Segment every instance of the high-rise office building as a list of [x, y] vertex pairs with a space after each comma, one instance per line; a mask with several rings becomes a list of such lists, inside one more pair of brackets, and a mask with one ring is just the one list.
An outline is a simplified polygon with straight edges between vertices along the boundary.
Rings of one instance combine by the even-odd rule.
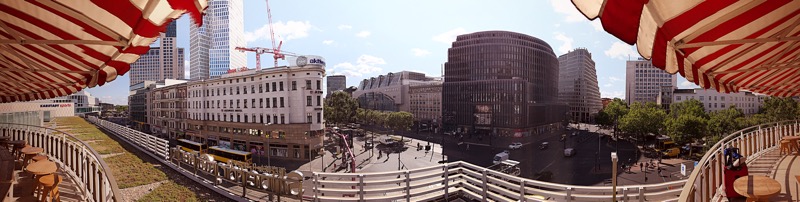
[[326, 81], [326, 96], [330, 96], [333, 92], [346, 89], [346, 76], [344, 75], [333, 75], [331, 76], [327, 76]]
[[174, 21], [167, 26], [166, 32], [160, 34], [158, 41], [158, 47], [151, 47], [148, 52], [140, 56], [140, 59], [131, 64], [130, 75], [130, 86], [143, 81], [155, 81], [167, 79], [185, 79], [184, 70], [184, 48], [177, 48], [176, 22]]
[[202, 26], [197, 27], [194, 22], [190, 23], [190, 80], [197, 80], [213, 78], [217, 78], [221, 75], [226, 74], [229, 69], [236, 69], [247, 66], [246, 54], [235, 50], [235, 47], [246, 47], [246, 42], [244, 38], [243, 23], [243, 0], [210, 0], [204, 17]]
[[558, 57], [559, 63], [559, 79], [558, 83], [559, 97], [560, 101], [569, 105], [569, 113], [572, 121], [587, 123], [591, 123], [593, 119], [592, 117], [602, 109], [602, 104], [598, 84], [595, 63], [592, 59], [591, 54], [587, 49], [579, 48], [562, 55]]
[[454, 130], [469, 134], [487, 135], [494, 140], [492, 144], [504, 145], [513, 141], [524, 142], [531, 142], [534, 136], [542, 137], [554, 134], [565, 125], [566, 105], [558, 103], [558, 61], [550, 45], [537, 38], [523, 34], [504, 31], [484, 31], [459, 36], [448, 51], [448, 60], [445, 64], [445, 75], [442, 93], [442, 117], [445, 130]]
[[626, 101], [629, 105], [635, 102], [657, 102], [659, 94], [662, 92], [662, 86], [676, 87], [677, 80], [677, 76], [666, 72], [653, 66], [650, 61], [639, 58], [639, 60], [627, 61], [626, 66], [626, 93], [625, 97]]

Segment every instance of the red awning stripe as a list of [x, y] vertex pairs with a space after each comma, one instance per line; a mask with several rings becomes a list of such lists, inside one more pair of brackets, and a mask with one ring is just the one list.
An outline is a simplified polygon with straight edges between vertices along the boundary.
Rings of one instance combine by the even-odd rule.
[[186, 12], [194, 18], [193, 22], [202, 23], [202, 14], [208, 4], [207, 0], [123, 1], [92, 0], [94, 1], [0, 1], [0, 20], [8, 26], [8, 30], [0, 29], [0, 39], [19, 42], [0, 45], [0, 68], [11, 69], [0, 72], [0, 102], [23, 101], [34, 99], [44, 99], [68, 95], [94, 85], [93, 76], [97, 85], [102, 85], [129, 71], [131, 63], [136, 61], [140, 55], [148, 52], [150, 44], [163, 32], [168, 24]]
[[800, 1], [782, 0], [760, 1], [735, 1], [731, 0], [670, 2], [638, 0], [627, 1], [621, 0], [573, 0], [573, 4], [588, 18], [600, 17], [605, 30], [628, 44], [638, 43], [638, 50], [643, 57], [651, 59], [652, 65], [671, 73], [679, 73], [692, 82], [704, 88], [714, 88], [721, 92], [737, 92], [741, 90], [766, 93], [773, 95], [800, 95], [800, 85], [794, 85], [800, 78], [800, 70], [794, 67], [800, 55], [800, 22]]

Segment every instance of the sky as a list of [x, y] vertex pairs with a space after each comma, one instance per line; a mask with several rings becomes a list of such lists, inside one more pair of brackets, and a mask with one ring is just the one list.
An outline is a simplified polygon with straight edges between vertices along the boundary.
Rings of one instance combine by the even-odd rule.
[[[634, 48], [602, 30], [600, 19], [589, 21], [567, 0], [512, 0], [491, 1], [464, 0], [418, 1], [414, 0], [398, 1], [334, 1], [312, 0], [300, 1], [274, 0], [270, 3], [276, 40], [283, 41], [283, 50], [303, 55], [319, 55], [326, 59], [326, 70], [328, 75], [342, 74], [347, 76], [347, 86], [356, 86], [361, 80], [388, 73], [407, 70], [425, 73], [430, 76], [441, 76], [441, 68], [447, 59], [447, 50], [457, 35], [488, 30], [501, 30], [522, 33], [539, 38], [547, 42], [558, 56], [576, 48], [585, 48], [592, 53], [592, 58], [596, 63], [598, 82], [602, 97], [615, 97], [624, 98], [625, 84], [625, 61], [640, 57]], [[265, 1], [244, 0], [244, 37], [249, 47], [271, 47]], [[105, 102], [126, 105], [129, 92], [129, 76], [126, 74], [103, 86], [87, 89], [90, 93]], [[189, 17], [185, 15], [178, 20], [177, 46], [185, 49], [186, 79], [189, 71]], [[678, 88], [695, 88], [696, 86], [678, 75]], [[272, 56], [265, 54], [261, 65], [267, 67], [273, 64]], [[255, 54], [248, 53], [248, 67], [255, 68]], [[287, 61], [280, 61], [278, 65], [286, 65]]]

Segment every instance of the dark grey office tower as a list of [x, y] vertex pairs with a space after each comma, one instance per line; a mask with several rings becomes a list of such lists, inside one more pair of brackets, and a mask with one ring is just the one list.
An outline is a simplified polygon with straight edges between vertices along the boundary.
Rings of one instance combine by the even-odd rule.
[[566, 105], [559, 103], [557, 85], [559, 74], [559, 63], [551, 47], [545, 42], [537, 38], [523, 34], [505, 31], [484, 31], [459, 36], [448, 51], [448, 60], [445, 64], [445, 70], [443, 88], [443, 121], [447, 130], [459, 131], [463, 134], [493, 137], [495, 145], [513, 141], [526, 142], [533, 135], [550, 134], [563, 128], [566, 115]]

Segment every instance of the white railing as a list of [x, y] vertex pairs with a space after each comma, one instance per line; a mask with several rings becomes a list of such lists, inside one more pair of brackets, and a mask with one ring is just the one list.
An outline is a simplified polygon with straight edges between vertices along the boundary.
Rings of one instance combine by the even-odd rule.
[[115, 178], [108, 167], [97, 152], [92, 149], [89, 145], [68, 133], [54, 129], [31, 125], [27, 125], [7, 123], [0, 123], [0, 135], [9, 137], [13, 140], [25, 140], [30, 145], [43, 148], [45, 154], [54, 162], [67, 169], [62, 170], [68, 177], [72, 178], [81, 193], [81, 201], [102, 202], [115, 201], [119, 201], [119, 192]]
[[108, 121], [100, 119], [95, 116], [90, 116], [85, 118], [94, 124], [125, 138], [130, 141], [135, 143], [139, 146], [152, 153], [164, 159], [165, 159], [169, 156], [168, 152], [169, 144], [168, 140], [165, 140], [149, 134], [143, 133], [127, 127]]
[[[455, 194], [479, 200], [510, 201], [540, 201], [544, 198], [549, 201], [608, 201], [612, 199], [613, 188], [609, 186], [583, 186], [559, 184], [527, 179], [509, 175], [465, 162], [456, 162], [404, 171], [360, 173], [335, 173], [313, 172], [311, 190], [300, 190], [297, 186], [302, 183], [302, 174], [296, 171], [283, 174], [251, 168], [244, 168], [217, 162], [210, 161], [202, 156], [177, 149], [168, 150], [168, 146], [161, 140], [150, 135], [90, 116], [88, 120], [144, 148], [153, 147], [148, 151], [159, 152], [167, 150], [168, 155], [159, 160], [176, 169], [180, 169], [184, 175], [195, 177], [219, 190], [225, 191], [227, 196], [240, 196], [259, 201], [247, 192], [264, 192], [291, 197], [302, 196], [315, 201], [389, 201], [394, 200], [417, 201], [435, 200]], [[686, 179], [658, 184], [623, 186], [617, 186], [618, 201], [676, 201]], [[240, 190], [232, 190], [230, 185], [235, 185]]]
[[[613, 187], [607, 186], [580, 186], [559, 184], [527, 179], [509, 175], [465, 162], [458, 161], [437, 166], [401, 171], [362, 173], [323, 173], [315, 172], [313, 178], [313, 189], [311, 193], [315, 201], [387, 201], [391, 200], [414, 201], [420, 201], [433, 200], [454, 194], [458, 194], [462, 197], [483, 201], [606, 201], [611, 200]], [[626, 186], [618, 186], [618, 201], [635, 201], [654, 200], [659, 201], [676, 200], [681, 188], [685, 183], [685, 179], [661, 184]]]
[[791, 120], [764, 124], [743, 129], [728, 135], [712, 146], [695, 167], [688, 179], [686, 186], [684, 186], [680, 195], [680, 201], [710, 201], [716, 198], [720, 198], [720, 194], [724, 192], [723, 179], [723, 169], [725, 168], [724, 155], [724, 149], [731, 147], [735, 147], [740, 149], [740, 153], [745, 157], [747, 163], [754, 161], [760, 157], [765, 153], [778, 148], [782, 137], [794, 135], [800, 130], [800, 126], [796, 120]]
[[[124, 141], [141, 150], [162, 163], [195, 181], [199, 184], [235, 201], [260, 200], [266, 193], [293, 198], [298, 198], [302, 196], [303, 175], [298, 171], [286, 172], [282, 169], [248, 166], [238, 166], [214, 161], [197, 154], [174, 148], [170, 149], [168, 141], [163, 139], [122, 126], [112, 122], [100, 119], [94, 116], [88, 116], [87, 120], [119, 137]], [[248, 194], [248, 192], [257, 192], [257, 194]]]

